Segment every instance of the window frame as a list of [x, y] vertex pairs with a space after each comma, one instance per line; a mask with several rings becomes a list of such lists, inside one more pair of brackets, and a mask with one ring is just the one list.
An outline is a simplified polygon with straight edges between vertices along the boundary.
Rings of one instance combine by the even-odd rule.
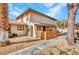
[[17, 25], [17, 30], [24, 30], [24, 25]]

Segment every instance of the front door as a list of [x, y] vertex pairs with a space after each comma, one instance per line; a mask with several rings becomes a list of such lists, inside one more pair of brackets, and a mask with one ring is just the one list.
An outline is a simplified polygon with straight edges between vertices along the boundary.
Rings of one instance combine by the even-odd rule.
[[43, 31], [46, 31], [46, 27], [44, 25], [43, 27]]

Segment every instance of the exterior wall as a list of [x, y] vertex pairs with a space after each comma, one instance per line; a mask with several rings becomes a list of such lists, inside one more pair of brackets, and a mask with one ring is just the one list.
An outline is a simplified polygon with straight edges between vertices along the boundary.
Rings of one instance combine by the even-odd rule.
[[28, 14], [26, 14], [24, 15], [18, 19], [17, 18], [18, 22], [19, 23], [24, 22], [22, 23], [28, 24], [29, 20], [28, 22], [29, 17]]
[[31, 22], [40, 23], [50, 24], [55, 25], [55, 21], [51, 19], [46, 17], [36, 13], [34, 13], [32, 11], [31, 16]]
[[11, 30], [10, 28], [12, 34], [13, 33], [17, 33], [18, 36], [25, 35], [28, 33], [26, 32], [27, 30], [26, 26], [24, 26], [24, 30], [17, 30], [17, 25], [11, 25]]
[[[33, 31], [32, 33], [30, 28], [30, 31], [29, 29], [28, 36], [36, 37], [35, 36], [34, 34], [31, 34], [35, 32], [34, 29], [35, 31], [34, 24], [30, 22], [30, 14], [26, 14], [24, 15], [18, 19], [18, 23], [19, 23], [23, 22], [28, 25], [28, 27], [32, 28], [31, 27], [32, 25], [33, 27], [32, 31], [33, 29]], [[24, 32], [24, 33], [26, 32], [22, 31], [20, 32]], [[26, 28], [26, 30], [27, 30], [27, 29]], [[19, 33], [18, 32], [18, 34], [19, 34]]]
[[22, 19], [24, 23], [27, 23], [28, 21], [28, 14], [25, 14]]

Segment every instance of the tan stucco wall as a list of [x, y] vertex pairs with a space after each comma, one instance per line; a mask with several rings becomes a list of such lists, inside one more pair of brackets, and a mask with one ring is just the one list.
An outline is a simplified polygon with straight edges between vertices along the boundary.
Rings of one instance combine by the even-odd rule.
[[28, 14], [26, 14], [24, 15], [18, 19], [17, 19], [20, 24], [22, 22], [27, 23], [28, 21]]
[[17, 33], [18, 37], [19, 36], [27, 34], [26, 31], [26, 29], [27, 31], [26, 26], [24, 26], [24, 30], [17, 30], [17, 25], [11, 25], [11, 33]]

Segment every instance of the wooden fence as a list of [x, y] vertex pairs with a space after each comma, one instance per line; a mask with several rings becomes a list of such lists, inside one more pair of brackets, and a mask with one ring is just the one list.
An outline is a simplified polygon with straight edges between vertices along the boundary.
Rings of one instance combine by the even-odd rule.
[[37, 31], [36, 36], [41, 39], [45, 39], [45, 40], [53, 38], [59, 35], [59, 31]]

